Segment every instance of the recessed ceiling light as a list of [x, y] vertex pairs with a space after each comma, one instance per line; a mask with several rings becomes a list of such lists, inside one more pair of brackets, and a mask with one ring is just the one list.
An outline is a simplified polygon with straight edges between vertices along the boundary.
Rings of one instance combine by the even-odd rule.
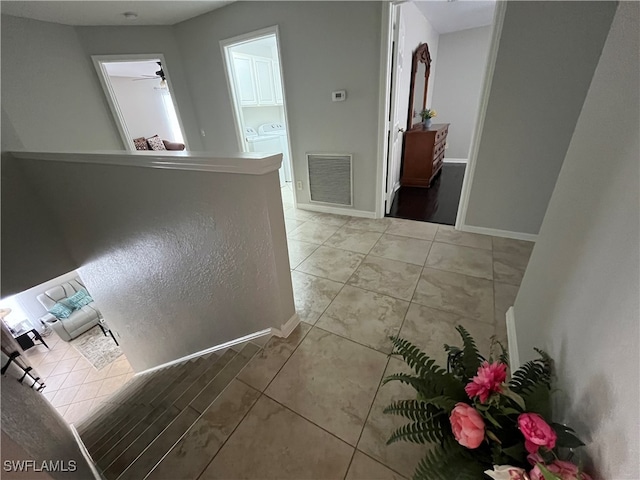
[[127, 20], [134, 20], [138, 18], [138, 14], [134, 12], [126, 12], [122, 14]]

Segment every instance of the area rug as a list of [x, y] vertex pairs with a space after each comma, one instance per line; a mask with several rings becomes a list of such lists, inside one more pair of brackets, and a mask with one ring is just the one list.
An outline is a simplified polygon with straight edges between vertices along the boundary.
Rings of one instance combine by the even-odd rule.
[[115, 343], [109, 335], [105, 336], [99, 326], [95, 327], [82, 334], [69, 342], [72, 346], [98, 370], [100, 370], [110, 364], [123, 354], [122, 350]]

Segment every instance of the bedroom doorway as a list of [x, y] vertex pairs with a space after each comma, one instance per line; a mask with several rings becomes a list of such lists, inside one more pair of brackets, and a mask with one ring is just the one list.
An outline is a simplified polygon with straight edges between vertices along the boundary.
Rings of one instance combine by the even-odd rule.
[[125, 148], [130, 151], [143, 150], [183, 150], [188, 149], [177, 105], [174, 98], [165, 60], [162, 55], [129, 55], [125, 56], [93, 56], [92, 58], [108, 102], [113, 114]]
[[[477, 5], [472, 2], [407, 2], [399, 4], [391, 3], [385, 11], [383, 42], [385, 46], [380, 104], [378, 185], [376, 215], [442, 224], [463, 228], [490, 86], [504, 11], [504, 4], [487, 2]], [[423, 122], [421, 112], [429, 116], [429, 122]]]
[[230, 95], [233, 104], [235, 123], [240, 151], [249, 152], [283, 153], [282, 165], [279, 171], [280, 185], [292, 190], [293, 179], [284, 86], [283, 84], [277, 26], [220, 41]]

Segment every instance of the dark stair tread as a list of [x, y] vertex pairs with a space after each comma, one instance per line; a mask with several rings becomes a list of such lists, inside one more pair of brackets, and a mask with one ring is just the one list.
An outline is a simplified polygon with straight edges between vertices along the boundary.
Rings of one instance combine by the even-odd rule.
[[147, 447], [178, 415], [181, 412], [175, 408], [164, 411], [158, 419], [154, 422], [140, 435], [108, 466], [104, 470], [105, 477], [109, 480], [115, 480]]

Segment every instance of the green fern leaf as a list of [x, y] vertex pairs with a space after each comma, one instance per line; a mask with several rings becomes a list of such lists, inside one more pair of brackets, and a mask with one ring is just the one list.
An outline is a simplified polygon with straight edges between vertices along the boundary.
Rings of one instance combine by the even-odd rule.
[[427, 453], [424, 458], [420, 461], [414, 473], [413, 480], [476, 480], [484, 478], [483, 473], [488, 466], [477, 462], [457, 444], [452, 439], [448, 439], [443, 442], [442, 448], [435, 448]]
[[439, 414], [446, 414], [447, 412], [430, 403], [418, 400], [403, 400], [394, 402], [383, 410], [383, 413], [387, 414], [388, 413], [402, 416], [411, 420], [418, 422], [423, 422]]
[[436, 364], [434, 359], [432, 359], [425, 354], [417, 347], [406, 340], [396, 337], [390, 337], [394, 345], [394, 350], [392, 354], [401, 356], [408, 365], [417, 373], [417, 377], [409, 375], [401, 374], [392, 375], [384, 379], [383, 384], [393, 380], [399, 380], [411, 385], [419, 392], [422, 397], [426, 399], [441, 396], [446, 396], [454, 400], [462, 401], [467, 398], [462, 382], [453, 375]]
[[422, 444], [427, 443], [440, 443], [448, 435], [452, 435], [448, 419], [444, 416], [440, 415], [436, 415], [421, 422], [410, 423], [403, 426], [394, 431], [387, 442], [388, 445], [402, 440], [414, 443]]
[[535, 388], [537, 384], [541, 384], [550, 389], [553, 372], [553, 363], [550, 357], [544, 351], [536, 349], [542, 358], [532, 360], [527, 362], [523, 365], [513, 374], [509, 384], [510, 388], [515, 392], [524, 396], [528, 390]]
[[484, 360], [484, 357], [480, 354], [473, 338], [463, 326], [459, 325], [455, 327], [463, 341], [463, 345], [461, 363], [463, 367], [465, 380], [469, 380], [477, 373], [478, 369]]

